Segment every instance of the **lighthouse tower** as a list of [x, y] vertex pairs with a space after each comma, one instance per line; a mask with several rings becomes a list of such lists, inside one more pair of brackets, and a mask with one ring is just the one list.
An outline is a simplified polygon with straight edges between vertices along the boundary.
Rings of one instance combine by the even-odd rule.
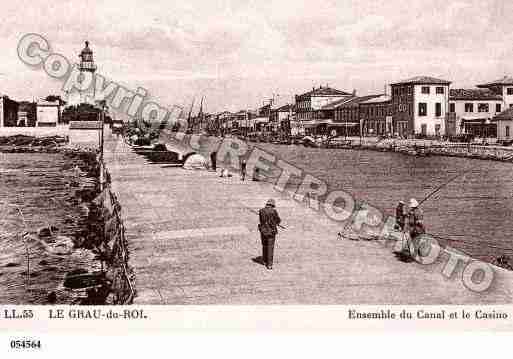
[[[96, 64], [94, 63], [93, 56], [93, 51], [89, 47], [89, 42], [85, 40], [85, 45], [84, 49], [80, 52], [79, 56], [80, 60], [79, 67], [81, 73], [86, 72], [90, 72], [93, 76], [97, 68]], [[85, 102], [83, 96], [85, 95], [80, 91], [80, 102]], [[93, 104], [95, 99], [95, 87], [93, 81]], [[85, 96], [87, 99], [87, 94]]]

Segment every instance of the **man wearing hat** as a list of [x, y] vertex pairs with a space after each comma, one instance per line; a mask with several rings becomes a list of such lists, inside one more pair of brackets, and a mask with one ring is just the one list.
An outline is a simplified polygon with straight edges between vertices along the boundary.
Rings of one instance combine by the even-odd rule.
[[409, 204], [410, 210], [408, 215], [409, 223], [408, 221], [409, 226], [410, 234], [411, 239], [413, 240], [418, 236], [425, 233], [425, 227], [423, 223], [423, 214], [416, 199], [412, 198]]
[[269, 199], [266, 204], [265, 207], [259, 210], [259, 220], [260, 222], [258, 227], [261, 235], [261, 239], [263, 251], [262, 259], [265, 266], [271, 271], [273, 263], [273, 258], [275, 239], [277, 232], [277, 226], [280, 224], [281, 220], [275, 208], [275, 203], [274, 199]]

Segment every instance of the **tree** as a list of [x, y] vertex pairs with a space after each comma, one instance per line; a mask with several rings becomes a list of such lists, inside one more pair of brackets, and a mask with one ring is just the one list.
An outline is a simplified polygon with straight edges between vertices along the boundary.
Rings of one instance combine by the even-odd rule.
[[46, 101], [51, 102], [59, 101], [59, 105], [62, 106], [64, 106], [67, 102], [62, 99], [61, 96], [57, 95], [56, 95], [50, 94], [52, 95], [48, 95], [45, 99]]

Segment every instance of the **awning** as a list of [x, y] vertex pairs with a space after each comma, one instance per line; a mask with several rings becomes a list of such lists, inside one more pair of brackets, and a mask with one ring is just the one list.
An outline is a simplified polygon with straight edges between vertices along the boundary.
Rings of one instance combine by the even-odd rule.
[[258, 117], [256, 118], [250, 119], [256, 123], [267, 123], [269, 122], [269, 118], [267, 117]]
[[318, 120], [317, 119], [316, 124], [331, 124], [334, 122], [330, 119], [325, 119], [323, 120]]
[[328, 127], [356, 127], [360, 125], [359, 123], [348, 122], [346, 123], [333, 123]]
[[[484, 118], [466, 119], [462, 118], [461, 121], [462, 124], [478, 124], [480, 125], [491, 124], [491, 119], [489, 118]], [[488, 124], [487, 122], [488, 120]]]
[[313, 128], [317, 126], [317, 123], [315, 122], [303, 122], [302, 124], [304, 128]]

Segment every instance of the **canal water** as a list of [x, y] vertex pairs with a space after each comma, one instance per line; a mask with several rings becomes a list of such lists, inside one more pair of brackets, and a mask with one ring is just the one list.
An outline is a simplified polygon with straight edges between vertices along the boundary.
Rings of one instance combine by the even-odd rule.
[[[358, 202], [366, 202], [390, 215], [394, 215], [396, 203], [400, 200], [408, 202], [410, 198], [421, 200], [439, 186], [465, 171], [471, 170], [449, 184], [423, 204], [424, 218], [428, 233], [443, 237], [439, 242], [443, 245], [448, 245], [481, 260], [492, 262], [500, 255], [509, 255], [513, 260], [513, 165], [508, 163], [439, 156], [417, 157], [396, 153], [359, 150], [329, 149], [306, 148], [302, 146], [288, 145], [257, 144], [257, 146], [302, 169], [313, 176], [326, 182], [330, 190], [343, 190], [352, 194]], [[292, 178], [290, 188], [298, 187], [300, 178]], [[270, 177], [278, 176], [281, 170], [274, 168]]]
[[[61, 284], [66, 273], [77, 268], [91, 268], [94, 264], [91, 252], [77, 248], [72, 244], [79, 240], [86, 226], [87, 208], [81, 201], [78, 191], [94, 187], [94, 180], [79, 168], [84, 164], [79, 159], [66, 157], [62, 154], [28, 153], [0, 153], [0, 303], [17, 304], [42, 304], [48, 302], [50, 293], [56, 293], [55, 300], [59, 303], [71, 303], [75, 299], [74, 294], [62, 288]], [[47, 247], [27, 236], [23, 237], [23, 232], [28, 232], [35, 236], [39, 228], [53, 226], [58, 238], [47, 243]], [[61, 249], [72, 247], [71, 253]], [[52, 248], [59, 249], [52, 252]]]

